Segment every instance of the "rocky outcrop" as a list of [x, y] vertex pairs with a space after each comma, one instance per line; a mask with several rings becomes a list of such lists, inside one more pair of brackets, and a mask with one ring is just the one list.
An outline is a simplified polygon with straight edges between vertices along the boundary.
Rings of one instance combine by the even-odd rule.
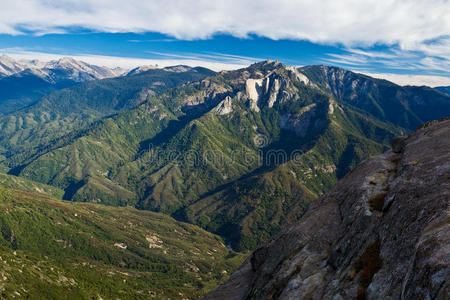
[[223, 100], [214, 108], [214, 112], [219, 115], [226, 115], [232, 112], [233, 111], [232, 104], [232, 99], [228, 96]]
[[[298, 98], [294, 84], [294, 82], [303, 83], [303, 84], [309, 82], [308, 78], [293, 67], [287, 67], [278, 62], [266, 61], [266, 62], [255, 64], [267, 68], [265, 75], [260, 72], [255, 72], [252, 75], [248, 74], [249, 78], [246, 79], [245, 84], [245, 94], [249, 102], [249, 108], [254, 111], [259, 111], [263, 106], [271, 108], [277, 101], [282, 102]], [[265, 76], [262, 78], [253, 78], [256, 77], [260, 77]]]
[[246, 82], [246, 93], [249, 99], [250, 103], [250, 108], [255, 111], [259, 111], [258, 103], [259, 101], [260, 96], [264, 79], [247, 79]]
[[394, 299], [448, 299], [450, 291], [450, 151], [450, 120], [445, 120], [419, 129], [407, 138], [394, 140], [394, 149], [365, 161], [338, 183], [333, 189], [311, 204], [308, 211], [297, 224], [286, 229], [280, 234], [256, 250], [228, 280], [204, 297], [207, 299]]

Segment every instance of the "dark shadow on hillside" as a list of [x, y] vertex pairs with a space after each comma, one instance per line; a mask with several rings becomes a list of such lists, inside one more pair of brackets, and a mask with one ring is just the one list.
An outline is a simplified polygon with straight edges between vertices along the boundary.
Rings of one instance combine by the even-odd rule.
[[15, 167], [11, 169], [7, 172], [8, 175], [19, 176], [22, 171], [27, 165], [22, 165]]
[[152, 138], [140, 142], [139, 149], [139, 153], [141, 153], [151, 149], [153, 147], [158, 146], [162, 144], [178, 134], [187, 124], [195, 118], [193, 117], [184, 116], [176, 120], [170, 120], [166, 128]]
[[65, 192], [62, 198], [64, 200], [72, 200], [73, 197], [80, 188], [85, 185], [85, 180], [79, 180], [81, 181], [71, 183], [68, 187], [64, 190]]
[[349, 141], [337, 164], [336, 167], [336, 174], [338, 179], [340, 179], [343, 177], [350, 171], [350, 167], [354, 159], [355, 155], [354, 143], [351, 141]]
[[218, 95], [213, 99], [208, 100], [203, 103], [195, 105], [187, 106], [182, 107], [182, 112], [186, 114], [182, 116], [175, 120], [170, 120], [167, 127], [153, 137], [149, 139], [142, 141], [140, 144], [138, 153], [142, 153], [152, 148], [152, 147], [159, 146], [164, 143], [168, 141], [175, 136], [190, 122], [200, 117], [209, 111], [214, 107], [222, 100], [231, 94], [228, 93]]
[[[314, 146], [316, 137], [321, 135], [321, 132], [326, 128], [323, 128], [310, 134], [303, 138], [297, 137], [295, 133], [291, 131], [283, 130], [280, 132], [280, 136], [278, 140], [261, 149], [262, 165], [254, 170], [236, 179], [223, 184], [201, 195], [198, 200], [204, 199], [234, 186], [234, 185], [245, 184], [245, 182], [253, 179], [257, 180], [257, 177], [274, 170], [282, 163], [288, 163], [293, 153], [305, 153]], [[190, 222], [187, 216], [186, 209], [195, 202], [178, 209], [171, 216], [179, 221]], [[267, 155], [271, 152], [273, 153], [280, 150], [285, 152], [288, 159], [284, 161], [277, 161], [276, 156]]]

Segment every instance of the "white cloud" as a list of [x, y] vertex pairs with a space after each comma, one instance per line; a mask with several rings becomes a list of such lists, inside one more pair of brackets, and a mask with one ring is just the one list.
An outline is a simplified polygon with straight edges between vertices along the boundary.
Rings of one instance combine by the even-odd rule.
[[[224, 62], [201, 59], [200, 57], [190, 56], [187, 57], [179, 56], [172, 58], [150, 59], [144, 59], [129, 57], [123, 57], [107, 56], [84, 54], [79, 54], [75, 55], [69, 55], [75, 59], [80, 60], [88, 63], [101, 66], [106, 66], [112, 68], [119, 67], [129, 69], [144, 65], [157, 65], [160, 67], [164, 67], [178, 65], [187, 65], [192, 67], [201, 66], [215, 71], [230, 70], [247, 67], [252, 62], [243, 59]], [[36, 59], [47, 62], [47, 61], [59, 59], [67, 55], [29, 51], [18, 48], [10, 48], [8, 49], [0, 49], [0, 54], [5, 53], [17, 60], [24, 59]]]
[[[432, 49], [427, 45], [421, 46], [421, 51], [404, 50], [397, 47], [392, 47], [384, 52], [347, 48], [345, 54], [337, 54], [331, 53], [326, 55], [322, 60], [323, 63], [337, 64], [343, 66], [347, 66], [355, 68], [361, 68], [377, 70], [381, 68], [400, 71], [407, 70], [413, 72], [421, 72], [428, 75], [450, 75], [450, 53], [445, 52], [446, 47], [439, 43], [436, 48]], [[450, 42], [447, 50], [450, 50]]]
[[[425, 41], [450, 35], [450, 6], [448, 0], [363, 0], [325, 0], [321, 1], [311, 0], [251, 0], [151, 0], [147, 1], [137, 0], [12, 0], [0, 1], [0, 33], [16, 34], [25, 29], [43, 33], [60, 31], [62, 27], [79, 26], [100, 31], [115, 32], [135, 32], [152, 31], [164, 33], [182, 39], [200, 39], [209, 37], [218, 32], [227, 33], [240, 37], [244, 37], [251, 33], [275, 39], [306, 39], [314, 42], [331, 43], [337, 42], [347, 45], [367, 45], [381, 42], [387, 44], [399, 43], [403, 49], [416, 49], [424, 46]], [[447, 43], [443, 50], [448, 50]]]
[[179, 54], [161, 52], [151, 51], [146, 52], [154, 55], [161, 56], [161, 58], [168, 59], [168, 58], [173, 59], [191, 60], [202, 61], [209, 61], [220, 62], [235, 65], [248, 65], [255, 62], [265, 60], [262, 58], [250, 57], [213, 52], [199, 53], [177, 53]]
[[[374, 64], [400, 70], [418, 70], [428, 74], [449, 74], [450, 66], [450, 0], [277, 0], [163, 0], [7, 0], [1, 0], [0, 5], [0, 33], [13, 34], [23, 34], [31, 31], [35, 34], [58, 33], [69, 31], [71, 27], [80, 27], [102, 32], [158, 32], [180, 39], [204, 39], [218, 33], [225, 33], [240, 37], [248, 37], [253, 34], [274, 39], [304, 39], [315, 43], [342, 44], [349, 50], [348, 54], [331, 56], [326, 62], [356, 67], [370, 64]], [[211, 57], [195, 55], [191, 57], [187, 54], [182, 57], [172, 57], [173, 62], [181, 60], [193, 63], [200, 61], [214, 69], [225, 68], [230, 65], [247, 65], [252, 59], [230, 58], [226, 60], [221, 56], [221, 62], [213, 62]], [[360, 50], [376, 44], [390, 45], [395, 49], [387, 53], [380, 51], [366, 51]], [[163, 61], [169, 61], [167, 53]], [[170, 38], [164, 41], [174, 41]]]
[[395, 74], [385, 73], [376, 73], [364, 72], [360, 72], [372, 77], [384, 79], [395, 83], [402, 86], [407, 85], [415, 85], [420, 86], [424, 85], [432, 87], [441, 86], [450, 86], [450, 78], [442, 76], [422, 75]]

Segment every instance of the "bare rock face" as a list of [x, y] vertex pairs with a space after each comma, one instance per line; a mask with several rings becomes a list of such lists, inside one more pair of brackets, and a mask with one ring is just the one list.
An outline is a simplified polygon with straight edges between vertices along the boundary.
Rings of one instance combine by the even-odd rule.
[[329, 192], [314, 202], [299, 223], [286, 229], [279, 235], [256, 250], [235, 273], [221, 285], [206, 295], [205, 299], [400, 299], [449, 299], [450, 289], [450, 119], [420, 128], [408, 137], [394, 141], [394, 149], [365, 161], [343, 179]]
[[250, 109], [258, 112], [262, 106], [273, 107], [278, 100], [281, 103], [297, 97], [297, 95], [293, 90], [293, 81], [303, 82], [301, 83], [309, 82], [307, 77], [299, 72], [294, 67], [287, 67], [277, 62], [267, 61], [258, 65], [268, 67], [271, 71], [267, 70], [265, 75], [259, 72], [255, 72], [252, 76], [258, 78], [247, 78], [245, 81], [245, 94], [249, 102]]
[[223, 100], [214, 108], [214, 112], [219, 115], [226, 115], [232, 112], [233, 111], [232, 104], [232, 99], [228, 96]]

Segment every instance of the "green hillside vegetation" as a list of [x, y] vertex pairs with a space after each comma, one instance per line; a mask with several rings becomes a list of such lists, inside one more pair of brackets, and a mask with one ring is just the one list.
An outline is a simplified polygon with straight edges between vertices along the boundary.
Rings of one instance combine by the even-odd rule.
[[0, 115], [4, 115], [10, 113], [34, 103], [44, 96], [50, 94], [50, 93], [60, 89], [69, 87], [75, 84], [75, 82], [67, 80], [53, 84], [34, 74], [25, 71], [18, 75], [9, 76], [2, 78], [0, 76]]
[[241, 263], [245, 257], [227, 249], [220, 238], [193, 225], [178, 222], [166, 215], [147, 211], [140, 211], [130, 207], [118, 208], [100, 205], [66, 202], [47, 197], [41, 194], [19, 191], [0, 187], [0, 262], [2, 267], [0, 271], [0, 294], [2, 298], [21, 298], [46, 299], [63, 298], [144, 299], [152, 297], [177, 299], [198, 297], [219, 283]]
[[136, 106], [152, 96], [165, 90], [189, 82], [199, 80], [214, 73], [210, 70], [202, 68], [190, 68], [184, 72], [173, 72], [162, 69], [156, 69], [130, 76], [86, 82], [73, 87], [57, 91], [46, 96], [35, 104], [4, 116], [0, 116], [0, 162], [9, 168], [30, 158], [37, 153], [44, 151], [56, 143], [61, 143], [58, 139], [68, 140], [65, 135], [78, 136], [85, 127], [102, 118]]
[[29, 180], [25, 178], [0, 173], [0, 186], [11, 189], [34, 193], [37, 193], [57, 199], [62, 199], [64, 192], [63, 190], [56, 187]]
[[176, 213], [183, 219], [188, 220], [223, 236], [229, 241], [235, 250], [252, 249], [265, 240], [272, 236], [285, 226], [294, 222], [300, 218], [308, 203], [333, 186], [339, 179], [353, 168], [358, 163], [371, 155], [379, 153], [387, 149], [387, 143], [397, 130], [391, 126], [370, 119], [350, 110], [342, 111], [338, 109], [331, 115], [321, 116], [328, 121], [324, 129], [306, 136], [303, 141], [299, 140], [297, 145], [293, 144], [296, 136], [282, 131], [280, 139], [276, 141], [276, 149], [284, 149], [289, 152], [289, 147], [296, 147], [303, 150], [294, 160], [276, 166], [261, 168], [254, 175], [248, 176], [218, 188], [216, 192], [202, 194], [199, 199]]

